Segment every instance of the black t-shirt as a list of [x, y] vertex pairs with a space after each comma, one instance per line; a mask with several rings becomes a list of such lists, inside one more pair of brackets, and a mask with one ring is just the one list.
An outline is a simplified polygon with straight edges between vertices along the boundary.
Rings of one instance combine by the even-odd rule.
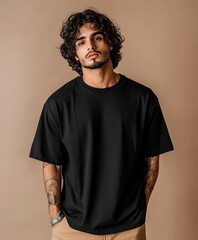
[[174, 149], [157, 97], [151, 89], [120, 74], [120, 80], [113, 86], [106, 88], [96, 88], [89, 85], [79, 76], [65, 84], [49, 96], [44, 104], [30, 152], [29, 157], [46, 162], [62, 166], [63, 185], [62, 192], [62, 209], [65, 214], [70, 227], [85, 232], [98, 235], [109, 234], [131, 229], [140, 226], [145, 222], [146, 210], [146, 200], [144, 192], [144, 179], [146, 168], [144, 157], [149, 157], [161, 154]]

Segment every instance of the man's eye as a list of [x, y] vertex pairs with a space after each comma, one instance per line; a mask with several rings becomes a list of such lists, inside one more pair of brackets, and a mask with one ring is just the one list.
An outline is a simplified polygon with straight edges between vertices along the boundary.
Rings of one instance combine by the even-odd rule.
[[95, 40], [98, 41], [102, 40], [102, 37], [101, 36], [97, 36], [96, 35]]
[[82, 46], [85, 42], [83, 41], [81, 41], [77, 43], [78, 46]]

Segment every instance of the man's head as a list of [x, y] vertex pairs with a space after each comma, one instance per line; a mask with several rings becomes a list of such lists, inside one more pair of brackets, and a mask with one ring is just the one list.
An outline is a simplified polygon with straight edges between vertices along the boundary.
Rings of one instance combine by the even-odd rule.
[[61, 33], [60, 31], [60, 36], [64, 39], [64, 43], [60, 46], [60, 50], [62, 55], [68, 62], [72, 69], [76, 71], [80, 74], [82, 74], [82, 67], [87, 68], [97, 68], [103, 65], [111, 59], [114, 68], [116, 68], [118, 64], [121, 59], [121, 55], [120, 50], [122, 47], [122, 43], [124, 40], [119, 31], [119, 28], [112, 23], [112, 21], [103, 14], [97, 12], [89, 9], [88, 9], [83, 12], [80, 12], [72, 15], [63, 23]]

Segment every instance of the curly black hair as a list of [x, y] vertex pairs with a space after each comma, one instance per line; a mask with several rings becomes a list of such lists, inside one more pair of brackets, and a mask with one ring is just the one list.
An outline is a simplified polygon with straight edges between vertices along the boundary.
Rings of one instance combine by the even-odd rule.
[[104, 36], [105, 42], [114, 48], [110, 51], [113, 68], [116, 68], [118, 64], [121, 59], [121, 55], [120, 50], [122, 47], [122, 42], [124, 41], [124, 37], [121, 35], [120, 30], [108, 17], [100, 13], [90, 9], [84, 10], [86, 11], [76, 13], [71, 15], [67, 20], [63, 21], [62, 28], [60, 33], [60, 37], [64, 39], [64, 43], [59, 48], [62, 55], [68, 62], [69, 66], [71, 66], [73, 70], [77, 72], [82, 76], [82, 70], [80, 62], [75, 59], [76, 54], [75, 43], [77, 36], [79, 33], [79, 28], [86, 23], [93, 23], [94, 27], [98, 28]]

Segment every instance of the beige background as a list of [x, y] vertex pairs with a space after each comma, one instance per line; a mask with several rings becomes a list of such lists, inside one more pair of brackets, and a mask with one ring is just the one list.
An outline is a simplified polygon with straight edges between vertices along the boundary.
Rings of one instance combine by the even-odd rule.
[[37, 125], [43, 103], [51, 93], [68, 81], [76, 75], [67, 65], [66, 61], [62, 58], [57, 48], [62, 41], [59, 36], [62, 20], [68, 17], [71, 13], [83, 10], [88, 7], [93, 7], [106, 14], [120, 26], [122, 33], [126, 38], [123, 50], [123, 59], [116, 71], [122, 73], [139, 82], [152, 88], [159, 98], [168, 127], [176, 150], [161, 155], [160, 170], [159, 178], [150, 201], [147, 219], [147, 228], [148, 240], [196, 240], [198, 235], [197, 230], [198, 223], [197, 160], [198, 116], [197, 112], [198, 98], [197, 94], [198, 86], [197, 80], [198, 72], [198, 32], [198, 1], [188, 0], [170, 0], [166, 1], [150, 0], [107, 1], [79, 0], [72, 1], [60, 0], [33, 0], [0, 0], [0, 52], [1, 56], [0, 65], [0, 92], [0, 109], [1, 113], [0, 122], [1, 131], [0, 176], [1, 189], [0, 208], [0, 239], [5, 240], [17, 239], [24, 240], [49, 240], [51, 233], [48, 216], [47, 201], [42, 180], [41, 162], [28, 158], [29, 151]]

